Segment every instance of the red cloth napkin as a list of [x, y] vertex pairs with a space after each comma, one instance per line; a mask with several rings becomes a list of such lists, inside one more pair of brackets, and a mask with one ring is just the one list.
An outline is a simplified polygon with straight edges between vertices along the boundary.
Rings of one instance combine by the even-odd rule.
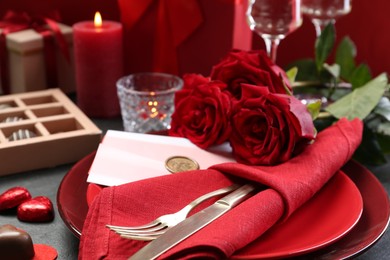
[[[178, 259], [198, 257], [205, 258], [223, 259], [229, 257], [237, 250], [245, 246], [260, 236], [276, 223], [283, 221], [317, 192], [350, 158], [361, 141], [362, 129], [362, 124], [360, 120], [349, 121], [344, 118], [332, 126], [321, 132], [314, 143], [306, 148], [304, 152], [284, 164], [272, 167], [256, 166], [248, 166], [236, 163], [227, 163], [216, 165], [206, 170], [199, 170], [149, 179], [114, 187], [105, 188], [96, 198], [90, 208], [82, 232], [79, 255], [79, 259], [126, 259], [144, 246], [147, 242], [136, 241], [123, 239], [105, 227], [106, 224], [121, 225], [140, 225], [150, 221], [161, 215], [177, 211], [197, 197], [210, 191], [229, 185], [236, 180], [250, 180], [266, 185], [266, 189], [260, 192], [199, 231], [164, 254], [160, 258]], [[206, 206], [214, 201], [201, 205]]]

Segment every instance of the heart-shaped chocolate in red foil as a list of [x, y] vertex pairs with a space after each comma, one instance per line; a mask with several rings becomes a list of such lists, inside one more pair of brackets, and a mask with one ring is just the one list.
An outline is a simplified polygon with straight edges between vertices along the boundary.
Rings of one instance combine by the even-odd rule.
[[22, 187], [14, 187], [7, 190], [0, 195], [0, 211], [10, 209], [16, 207], [22, 203], [30, 199], [31, 199], [31, 195], [29, 191], [26, 188]]
[[53, 205], [49, 198], [43, 196], [39, 196], [24, 202], [18, 206], [17, 211], [17, 216], [19, 220], [27, 222], [46, 222], [54, 220], [54, 214]]

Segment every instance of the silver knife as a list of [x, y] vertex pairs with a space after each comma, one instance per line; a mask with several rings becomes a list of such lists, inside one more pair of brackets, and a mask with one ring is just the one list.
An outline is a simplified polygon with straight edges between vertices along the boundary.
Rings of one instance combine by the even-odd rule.
[[242, 186], [233, 192], [215, 202], [215, 203], [208, 207], [191, 216], [177, 225], [171, 228], [158, 238], [141, 249], [135, 254], [128, 259], [130, 260], [145, 260], [149, 259], [151, 260], [156, 258], [196, 232], [216, 219], [243, 201], [251, 195], [256, 188], [255, 185], [247, 184]]

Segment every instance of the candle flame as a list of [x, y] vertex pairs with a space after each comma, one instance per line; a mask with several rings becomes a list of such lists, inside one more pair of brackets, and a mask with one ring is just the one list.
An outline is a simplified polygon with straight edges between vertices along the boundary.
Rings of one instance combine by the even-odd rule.
[[94, 18], [94, 25], [97, 27], [101, 27], [102, 25], [102, 18], [100, 12], [96, 12]]
[[150, 118], [154, 118], [158, 116], [159, 114], [157, 107], [158, 105], [158, 101], [152, 100], [150, 101], [148, 101], [147, 105], [149, 106], [150, 112]]

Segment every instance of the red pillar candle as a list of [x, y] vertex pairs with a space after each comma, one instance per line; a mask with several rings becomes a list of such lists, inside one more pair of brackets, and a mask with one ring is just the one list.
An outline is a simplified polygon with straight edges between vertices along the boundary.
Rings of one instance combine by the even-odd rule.
[[116, 88], [116, 82], [123, 74], [123, 57], [122, 26], [120, 23], [112, 21], [102, 21], [100, 14], [96, 13], [94, 21], [85, 21], [74, 24], [73, 29], [76, 80], [77, 104], [88, 116], [95, 117], [111, 117], [119, 115], [120, 111]]

